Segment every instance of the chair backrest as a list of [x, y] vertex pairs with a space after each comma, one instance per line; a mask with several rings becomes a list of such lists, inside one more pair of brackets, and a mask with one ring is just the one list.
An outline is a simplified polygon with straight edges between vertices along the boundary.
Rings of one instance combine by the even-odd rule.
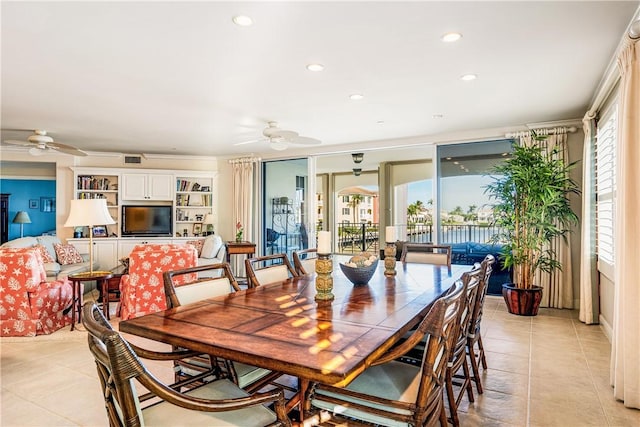
[[[252, 404], [257, 408], [263, 408], [263, 404], [275, 402], [275, 411], [281, 423], [277, 423], [275, 413], [264, 415], [264, 408], [260, 415], [268, 424], [279, 425], [291, 425], [285, 413], [284, 398], [282, 390], [249, 396], [242, 391], [231, 398], [222, 394], [227, 390], [232, 391], [233, 387], [227, 388], [222, 387], [213, 392], [210, 396], [220, 396], [216, 399], [191, 397], [187, 394], [179, 393], [153, 376], [142, 363], [133, 347], [117, 332], [110, 325], [96, 304], [86, 304], [83, 309], [82, 321], [88, 333], [89, 348], [95, 359], [105, 401], [110, 426], [144, 426], [144, 411], [141, 406], [141, 401], [136, 392], [134, 380], [166, 403], [179, 406], [193, 411], [222, 412], [245, 408]], [[189, 412], [176, 413], [173, 422], [178, 423], [186, 421], [177, 417], [189, 417]], [[168, 358], [158, 360], [171, 360], [180, 357], [179, 353], [167, 353]], [[207, 425], [223, 424], [220, 420], [211, 419]], [[143, 351], [142, 358], [146, 353], [160, 355], [160, 353]], [[202, 418], [193, 423], [203, 423]], [[230, 425], [228, 420], [224, 425]]]
[[440, 265], [445, 265], [451, 267], [451, 245], [439, 245], [415, 243], [405, 243], [402, 250], [401, 261], [404, 263], [420, 263]]
[[455, 337], [455, 342], [450, 355], [449, 359], [453, 369], [454, 373], [458, 370], [466, 355], [467, 334], [471, 323], [472, 315], [474, 309], [477, 301], [478, 293], [483, 277], [484, 272], [480, 264], [476, 264], [472, 270], [463, 274], [461, 280], [464, 286], [462, 300], [462, 302], [459, 307], [457, 333]]
[[308, 275], [312, 274], [315, 270], [315, 263], [317, 256], [317, 251], [316, 247], [311, 249], [305, 249], [293, 252], [293, 260], [295, 269], [298, 275]]
[[275, 254], [251, 258], [245, 260], [246, 273], [249, 281], [249, 286], [256, 287], [265, 284], [285, 281], [289, 278], [298, 276], [290, 261], [285, 253]]
[[489, 253], [481, 263], [481, 282], [478, 289], [476, 301], [471, 313], [471, 317], [469, 321], [468, 335], [472, 338], [475, 334], [480, 333], [480, 327], [482, 316], [484, 302], [493, 268], [495, 261], [495, 257]]
[[[197, 250], [192, 245], [168, 244], [137, 245], [130, 253], [128, 274], [123, 276], [120, 283], [121, 297], [121, 318], [124, 320], [164, 310], [166, 309], [166, 298], [164, 292], [163, 272], [172, 270], [193, 267], [197, 266]], [[197, 273], [181, 275], [174, 280], [175, 284], [191, 283], [197, 280]]]
[[[168, 271], [163, 274], [165, 294], [168, 308], [176, 307], [205, 299], [223, 295], [240, 290], [240, 288], [232, 272], [229, 263], [221, 263], [188, 268], [177, 270]], [[176, 284], [176, 279], [183, 275], [202, 272], [204, 271], [214, 271], [221, 273], [220, 277], [216, 277], [178, 286]]]
[[[443, 388], [445, 381], [446, 370], [450, 355], [452, 351], [457, 334], [459, 306], [463, 304], [464, 284], [461, 280], [457, 280], [452, 288], [447, 294], [436, 301], [415, 332], [407, 341], [412, 341], [414, 335], [419, 341], [425, 333], [427, 338], [422, 361], [421, 379], [416, 400], [416, 407], [424, 411], [424, 417], [438, 419], [440, 412], [439, 408], [443, 408]], [[424, 422], [419, 425], [432, 425], [428, 422]]]

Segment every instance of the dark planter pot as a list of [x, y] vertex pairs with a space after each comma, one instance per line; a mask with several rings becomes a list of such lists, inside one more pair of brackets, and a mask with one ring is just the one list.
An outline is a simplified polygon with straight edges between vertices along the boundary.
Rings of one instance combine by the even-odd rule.
[[542, 296], [542, 287], [535, 286], [530, 289], [522, 289], [515, 287], [512, 283], [502, 284], [502, 294], [508, 309], [509, 313], [524, 316], [533, 316], [537, 315]]

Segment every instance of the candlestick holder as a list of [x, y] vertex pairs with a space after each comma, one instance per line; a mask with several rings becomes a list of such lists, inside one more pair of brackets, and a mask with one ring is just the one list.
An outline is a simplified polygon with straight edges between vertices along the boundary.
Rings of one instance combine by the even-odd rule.
[[388, 277], [395, 276], [396, 274], [396, 254], [397, 250], [394, 242], [388, 242], [384, 250], [385, 260], [384, 258], [385, 268], [384, 275]]
[[330, 254], [319, 254], [318, 252], [315, 264], [316, 276], [315, 284], [317, 293], [316, 292], [315, 300], [320, 301], [333, 300], [334, 296], [331, 292], [333, 288], [332, 267], [332, 260]]

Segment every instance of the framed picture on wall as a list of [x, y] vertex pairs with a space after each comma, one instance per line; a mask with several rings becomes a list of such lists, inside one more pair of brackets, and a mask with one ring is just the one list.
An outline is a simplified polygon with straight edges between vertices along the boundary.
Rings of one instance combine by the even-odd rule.
[[101, 225], [103, 226], [94, 226], [93, 229], [93, 237], [107, 237], [107, 230], [106, 225]]
[[38, 209], [39, 207], [39, 200], [37, 199], [30, 199], [29, 202], [29, 208], [32, 209]]

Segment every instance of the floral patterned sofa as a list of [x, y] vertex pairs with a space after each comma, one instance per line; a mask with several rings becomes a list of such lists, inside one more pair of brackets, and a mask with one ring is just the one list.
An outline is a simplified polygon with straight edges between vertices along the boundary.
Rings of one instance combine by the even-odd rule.
[[72, 286], [66, 278], [60, 280], [46, 282], [47, 277], [42, 256], [39, 250], [32, 248], [0, 248], [0, 336], [31, 336], [49, 334], [71, 323], [71, 308], [73, 295]]
[[[163, 272], [197, 266], [197, 249], [191, 245], [169, 244], [136, 245], [129, 255], [129, 265], [128, 274], [123, 275], [120, 282], [121, 302], [121, 318], [124, 320], [164, 310], [166, 309], [166, 299], [164, 291]], [[177, 285], [189, 283], [197, 280], [197, 274], [187, 274], [176, 279]]]
[[[58, 252], [68, 252], [64, 250], [72, 249], [67, 245], [63, 245], [57, 236], [29, 236], [16, 239], [6, 242], [0, 246], [0, 249], [9, 248], [24, 248], [41, 247], [45, 252], [41, 253], [48, 258], [44, 259], [44, 266], [48, 280], [54, 280], [62, 278], [74, 273], [89, 271], [89, 254], [79, 254], [80, 258], [75, 254], [71, 257], [62, 257], [58, 256]], [[98, 264], [94, 260], [94, 269], [98, 269]], [[57, 246], [62, 250], [55, 251]]]

